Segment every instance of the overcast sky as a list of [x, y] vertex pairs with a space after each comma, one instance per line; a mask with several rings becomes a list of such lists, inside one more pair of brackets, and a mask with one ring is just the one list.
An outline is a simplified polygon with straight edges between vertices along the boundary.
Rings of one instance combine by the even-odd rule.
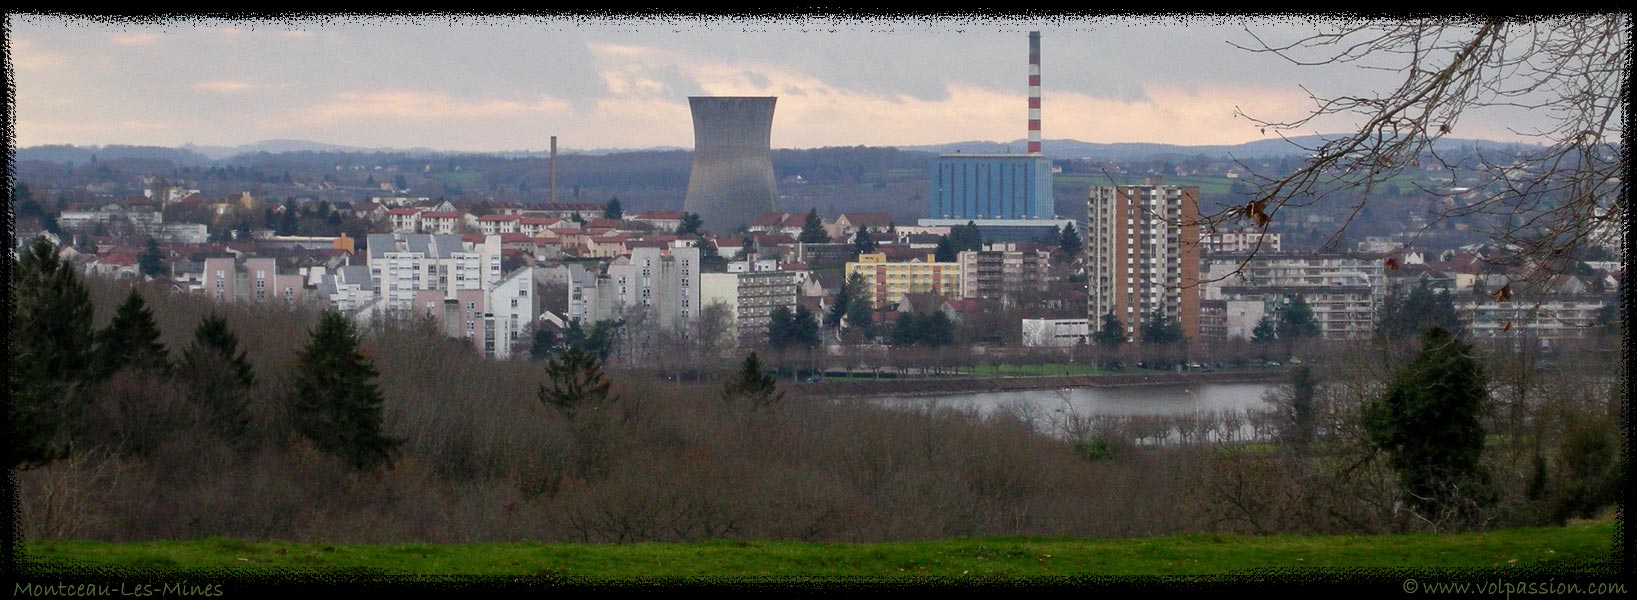
[[[1321, 20], [1196, 17], [1005, 19], [830, 18], [709, 20], [696, 18], [337, 17], [305, 20], [100, 22], [66, 17], [11, 14], [7, 56], [16, 84], [14, 111], [17, 147], [50, 144], [236, 145], [269, 139], [297, 139], [347, 145], [472, 151], [541, 150], [555, 134], [562, 148], [692, 147], [688, 95], [777, 95], [772, 143], [777, 148], [908, 145], [974, 140], [1008, 141], [1025, 137], [1028, 30], [1042, 31], [1043, 137], [1090, 141], [1231, 144], [1263, 138], [1260, 129], [1234, 111], [1272, 120], [1297, 118], [1312, 106], [1301, 84], [1321, 93], [1364, 92], [1390, 84], [1386, 76], [1294, 66], [1276, 57], [1233, 48], [1255, 43], [1249, 31], [1281, 41], [1336, 25]], [[1512, 140], [1503, 122], [1473, 118], [1459, 124], [1455, 137]]]

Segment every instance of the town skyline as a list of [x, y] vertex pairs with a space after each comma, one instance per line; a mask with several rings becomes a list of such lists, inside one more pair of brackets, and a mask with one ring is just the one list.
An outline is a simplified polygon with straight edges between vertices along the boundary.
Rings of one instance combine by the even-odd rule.
[[[985, 140], [1007, 142], [1025, 137], [1027, 31], [1042, 31], [1043, 137], [1101, 143], [1235, 144], [1276, 137], [1235, 112], [1270, 120], [1296, 119], [1312, 107], [1302, 86], [1322, 95], [1390, 89], [1391, 75], [1296, 67], [1278, 57], [1236, 49], [1261, 37], [1282, 42], [1327, 26], [1323, 19], [1177, 16], [1131, 17], [960, 18], [803, 16], [712, 20], [695, 16], [600, 17], [318, 16], [272, 20], [194, 19], [93, 20], [74, 16], [11, 14], [6, 58], [15, 75], [15, 147], [55, 144], [95, 145], [234, 146], [272, 139], [295, 139], [335, 145], [489, 152], [544, 150], [553, 134], [567, 150], [693, 146], [688, 95], [775, 95], [774, 148], [923, 145]], [[1515, 112], [1497, 111], [1456, 124], [1453, 137], [1527, 142], [1528, 121]], [[1331, 120], [1303, 133], [1346, 131], [1351, 123]]]

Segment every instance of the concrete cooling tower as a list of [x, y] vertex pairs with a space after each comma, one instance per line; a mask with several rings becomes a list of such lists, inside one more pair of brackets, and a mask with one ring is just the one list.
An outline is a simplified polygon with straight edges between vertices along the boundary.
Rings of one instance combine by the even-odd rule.
[[689, 97], [695, 134], [693, 162], [683, 210], [700, 214], [705, 227], [718, 234], [729, 234], [761, 213], [774, 211], [777, 207], [776, 185], [770, 159], [771, 127], [776, 97]]

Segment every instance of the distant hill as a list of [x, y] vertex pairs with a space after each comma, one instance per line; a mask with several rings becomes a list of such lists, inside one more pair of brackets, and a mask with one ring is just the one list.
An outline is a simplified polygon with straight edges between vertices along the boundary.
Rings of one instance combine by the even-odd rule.
[[[1043, 140], [1043, 147], [1047, 156], [1060, 159], [1083, 158], [1107, 160], [1147, 160], [1162, 159], [1173, 156], [1193, 156], [1204, 154], [1213, 158], [1230, 156], [1243, 159], [1307, 155], [1309, 148], [1318, 146], [1327, 136], [1312, 135], [1291, 138], [1287, 140], [1278, 139], [1260, 140], [1234, 145], [1209, 145], [1191, 146], [1151, 143], [1090, 143], [1067, 139]], [[1026, 140], [1019, 139], [1010, 142], [968, 141], [945, 144], [910, 146], [899, 146], [900, 149], [939, 153], [1023, 153]], [[1454, 150], [1463, 146], [1504, 149], [1523, 147], [1522, 144], [1466, 139], [1446, 139], [1436, 143], [1435, 150]]]
[[206, 165], [212, 163], [212, 157], [186, 149], [149, 146], [128, 146], [122, 145], [96, 146], [48, 145], [20, 149], [15, 152], [14, 159], [19, 162], [33, 160], [55, 163], [66, 163], [87, 164], [95, 160], [141, 159], [169, 161], [181, 165]]

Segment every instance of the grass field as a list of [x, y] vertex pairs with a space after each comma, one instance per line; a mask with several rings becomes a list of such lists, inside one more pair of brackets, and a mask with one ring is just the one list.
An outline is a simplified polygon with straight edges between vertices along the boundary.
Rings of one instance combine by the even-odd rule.
[[837, 544], [753, 541], [603, 545], [512, 543], [453, 545], [362, 545], [221, 540], [115, 543], [80, 541], [26, 543], [22, 575], [31, 580], [83, 573], [207, 574], [214, 576], [285, 574], [345, 574], [383, 577], [426, 576], [543, 577], [587, 582], [651, 578], [793, 578], [891, 580], [1005, 581], [1068, 577], [1188, 576], [1240, 576], [1294, 571], [1320, 574], [1480, 569], [1484, 572], [1587, 575], [1603, 572], [1611, 555], [1615, 521], [1599, 520], [1552, 528], [1532, 528], [1446, 535], [1318, 536], [1251, 537], [1216, 535], [1097, 540], [998, 538], [867, 544]]

